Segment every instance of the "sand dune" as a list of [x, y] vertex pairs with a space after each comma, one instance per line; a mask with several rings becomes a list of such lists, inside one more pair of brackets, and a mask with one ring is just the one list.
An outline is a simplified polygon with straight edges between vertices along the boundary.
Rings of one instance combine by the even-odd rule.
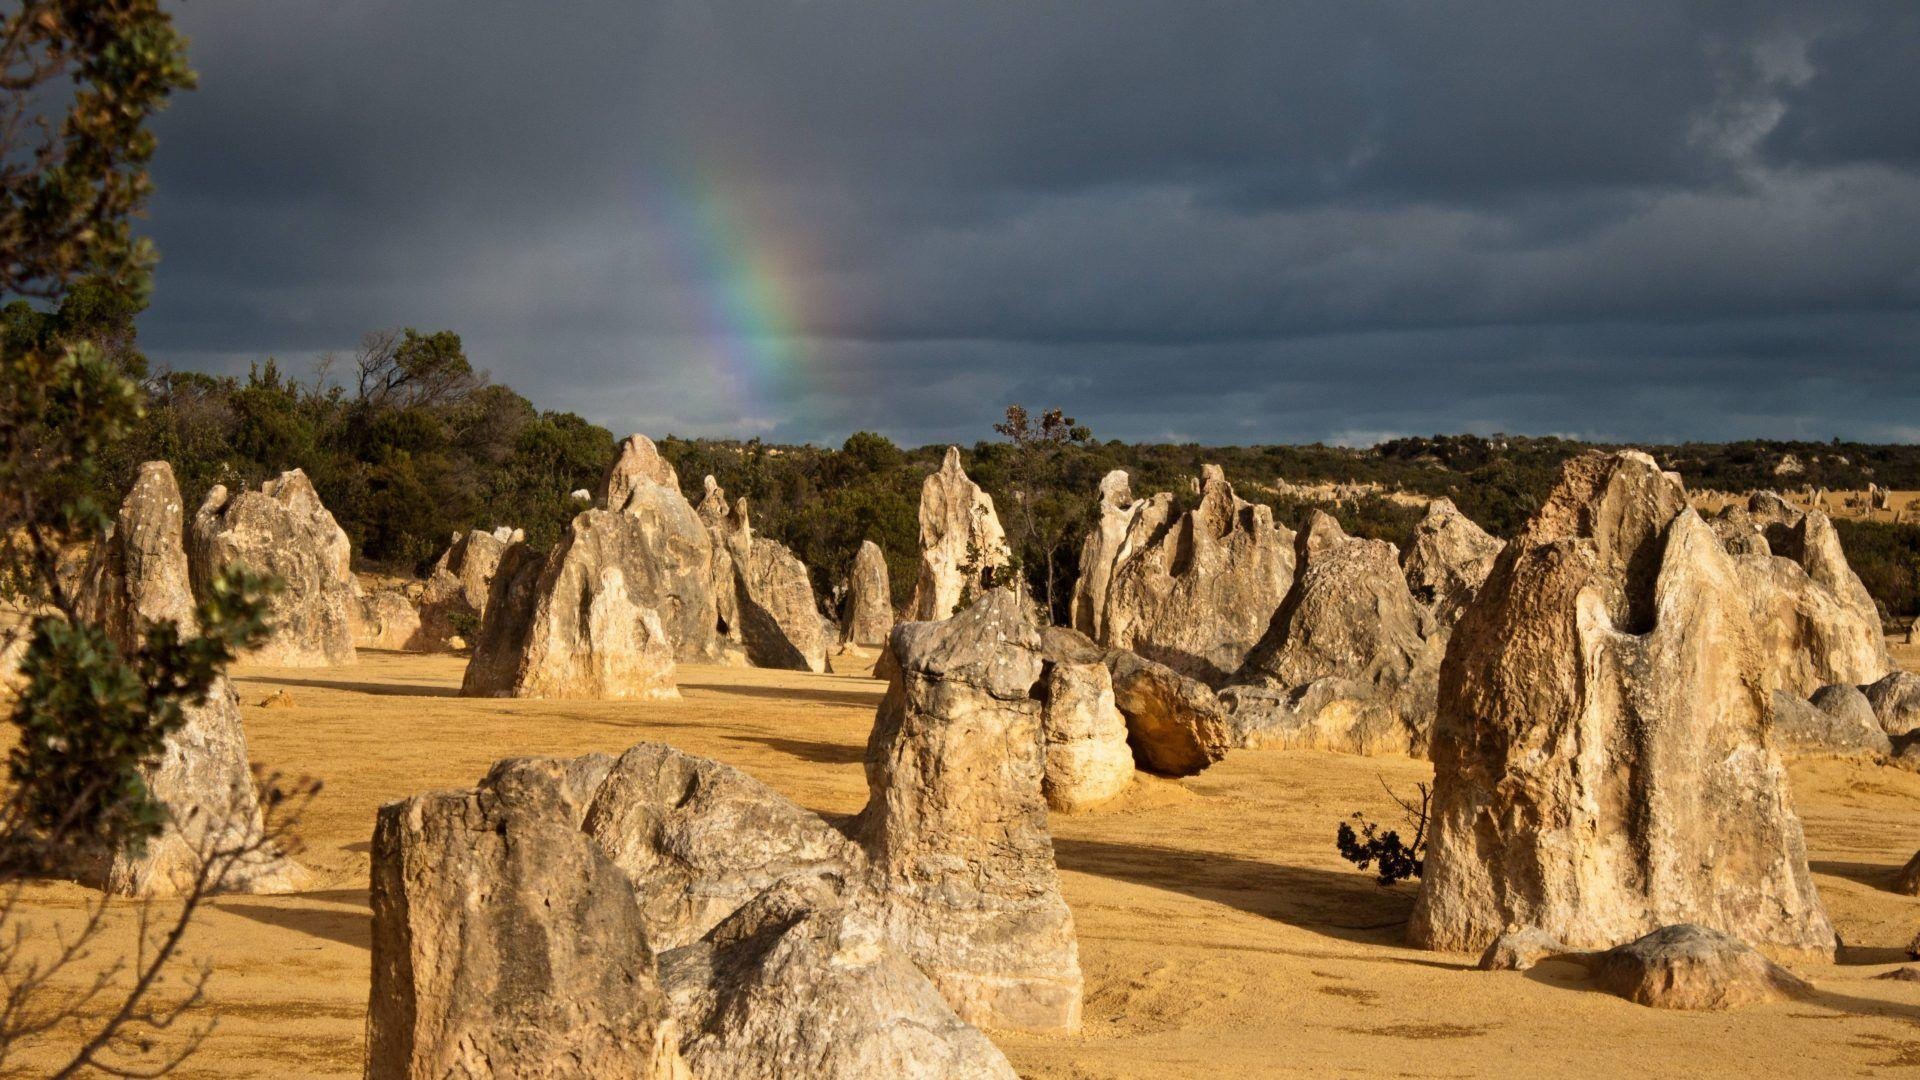
[[[1358, 809], [1380, 818], [1396, 813], [1381, 784], [1403, 791], [1431, 774], [1426, 762], [1289, 751], [1240, 752], [1202, 775], [1179, 782], [1143, 777], [1116, 807], [1053, 822], [1064, 888], [1077, 921], [1087, 988], [1085, 1031], [1074, 1037], [996, 1036], [1022, 1075], [1028, 1077], [1618, 1075], [1625, 1071], [1677, 1076], [1837, 1076], [1920, 1065], [1920, 984], [1877, 981], [1920, 927], [1920, 902], [1885, 891], [1896, 869], [1920, 844], [1920, 775], [1829, 761], [1796, 766], [1792, 775], [1820, 890], [1847, 945], [1837, 965], [1797, 968], [1818, 986], [1816, 999], [1722, 1014], [1659, 1013], [1588, 989], [1578, 965], [1551, 962], [1526, 974], [1466, 971], [1474, 958], [1417, 951], [1400, 945], [1412, 888], [1382, 889], [1338, 859], [1331, 840], [1337, 822]], [[319, 888], [301, 896], [220, 898], [197, 926], [187, 952], [214, 965], [209, 1009], [219, 1026], [180, 1076], [359, 1076], [368, 975], [368, 841], [377, 805], [415, 791], [468, 786], [501, 756], [616, 751], [652, 739], [730, 762], [823, 814], [853, 813], [866, 799], [860, 757], [881, 685], [865, 677], [682, 666], [682, 702], [602, 703], [456, 699], [462, 660], [366, 651], [359, 666], [335, 670], [241, 669], [238, 679], [253, 754], [265, 767], [320, 777], [326, 787], [298, 829]], [[71, 885], [30, 888], [30, 919], [72, 919], [94, 894]], [[293, 694], [296, 708], [260, 709], [253, 705], [277, 688]], [[114, 941], [130, 941], [130, 906], [120, 905]]]

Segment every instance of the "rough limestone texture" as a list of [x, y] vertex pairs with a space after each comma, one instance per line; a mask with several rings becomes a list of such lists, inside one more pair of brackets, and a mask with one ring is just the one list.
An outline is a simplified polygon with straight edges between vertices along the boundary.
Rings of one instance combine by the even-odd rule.
[[658, 951], [691, 944], [775, 882], [795, 874], [828, 873], [851, 877], [865, 868], [861, 850], [817, 815], [800, 808], [756, 780], [728, 766], [651, 742], [629, 748], [608, 770], [587, 806], [582, 827], [636, 883], [648, 940]]
[[358, 612], [357, 587], [350, 568], [351, 544], [302, 471], [296, 468], [264, 483], [260, 490], [230, 494], [223, 485], [214, 485], [193, 519], [189, 551], [194, 587], [203, 593], [219, 570], [236, 563], [279, 578], [283, 586], [270, 600], [270, 617], [275, 629], [266, 643], [243, 658], [252, 663], [296, 667], [336, 666], [355, 663], [354, 638]]
[[1710, 928], [1692, 924], [1670, 925], [1590, 958], [1590, 971], [1597, 986], [1635, 1003], [1656, 1008], [1684, 1010], [1722, 1010], [1801, 997], [1811, 992], [1811, 986], [1740, 940]]
[[466, 696], [617, 699], [677, 698], [673, 645], [656, 612], [635, 600], [626, 570], [639, 555], [641, 523], [626, 515], [590, 509], [577, 517], [543, 564], [526, 556], [524, 544], [513, 545], [503, 556], [489, 599], [488, 614], [460, 690]]
[[846, 612], [842, 638], [842, 645], [873, 648], [884, 646], [894, 623], [889, 572], [884, 554], [879, 546], [869, 539], [860, 545], [848, 579]]
[[[601, 512], [621, 515], [631, 526], [622, 531], [620, 557], [629, 589], [636, 602], [657, 612], [680, 662], [712, 662], [721, 659], [712, 582], [713, 543], [698, 513], [681, 491], [677, 474], [645, 436], [636, 434], [625, 440], [601, 487]], [[597, 513], [589, 509], [581, 518]]]
[[1011, 589], [994, 589], [948, 621], [902, 623], [890, 641], [900, 667], [880, 706], [865, 758], [871, 800], [851, 829], [866, 849], [887, 935], [927, 974], [963, 1020], [979, 1026], [1034, 1032], [1072, 1032], [1080, 1026], [1082, 983], [1072, 916], [1061, 896], [1043, 790], [1042, 706], [1033, 693], [1042, 676], [1041, 642], [1031, 612]]
[[1808, 697], [1821, 686], [1838, 683], [1869, 684], [1892, 670], [1876, 607], [1870, 595], [1849, 565], [1832, 522], [1820, 510], [1801, 512], [1772, 492], [1754, 493], [1745, 509], [1735, 507], [1715, 518], [1715, 532], [1735, 555], [1741, 594], [1747, 598], [1761, 635], [1761, 646], [1780, 688]]
[[784, 544], [753, 534], [745, 498], [729, 507], [724, 490], [709, 476], [705, 478], [706, 495], [698, 509], [713, 546], [712, 586], [720, 635], [753, 666], [819, 672], [828, 670], [829, 627], [820, 612], [805, 565]]
[[948, 447], [941, 468], [924, 480], [919, 510], [920, 568], [909, 613], [912, 620], [939, 621], [950, 617], [966, 595], [982, 593], [991, 571], [1006, 566], [1012, 557], [991, 498], [964, 472], [958, 447]]
[[695, 1076], [741, 1080], [780, 1080], [798, 1076], [850, 1080], [878, 1077], [1013, 1080], [1015, 1074], [999, 1050], [978, 1030], [960, 1020], [914, 963], [889, 944], [882, 926], [858, 900], [857, 887], [832, 874], [800, 874], [786, 878], [748, 900], [698, 942], [663, 954], [660, 973], [683, 1032], [682, 1050]]
[[366, 1075], [371, 1079], [506, 1076], [543, 1078], [608, 1077], [662, 1080], [689, 1076], [678, 1051], [680, 1033], [658, 979], [633, 887], [623, 872], [577, 827], [578, 791], [565, 762], [503, 761], [474, 792], [425, 795], [381, 807], [373, 840], [371, 885], [373, 978], [368, 1010]]
[[1240, 500], [1218, 466], [1204, 466], [1198, 506], [1169, 524], [1172, 497], [1163, 493], [1143, 502], [1130, 501], [1124, 474], [1112, 474], [1102, 483], [1100, 521], [1083, 549], [1082, 578], [1075, 588], [1074, 627], [1107, 646], [1125, 649], [1216, 687], [1225, 683], [1261, 639], [1293, 580], [1294, 534], [1273, 522], [1271, 509]]
[[1490, 944], [1476, 965], [1480, 971], [1522, 971], [1529, 970], [1543, 960], [1568, 953], [1566, 946], [1550, 934], [1535, 927], [1508, 930]]
[[356, 649], [411, 650], [416, 648], [421, 624], [420, 610], [401, 587], [377, 586], [360, 594], [358, 629], [355, 639]]
[[1892, 753], [1891, 741], [1882, 729], [1866, 696], [1855, 686], [1839, 685], [1820, 688], [1809, 701], [1784, 690], [1774, 691], [1770, 741], [1784, 756], [1816, 756], [1886, 757]]
[[1224, 694], [1244, 746], [1314, 748], [1366, 754], [1424, 752], [1431, 729], [1445, 635], [1422, 636], [1429, 621], [1409, 590], [1395, 547], [1386, 541], [1348, 537], [1333, 518], [1316, 509], [1297, 540], [1298, 575], [1264, 636]]
[[1431, 615], [1435, 628], [1450, 627], [1484, 582], [1504, 544], [1458, 510], [1449, 498], [1432, 500], [1402, 559], [1403, 574], [1413, 595]]
[[1055, 662], [1048, 665], [1045, 677], [1045, 701], [1042, 726], [1045, 743], [1044, 789], [1049, 807], [1060, 812], [1079, 812], [1109, 801], [1124, 792], [1133, 778], [1134, 760], [1128, 741], [1127, 723], [1117, 707], [1110, 672], [1103, 662]]
[[420, 603], [420, 630], [411, 647], [424, 651], [450, 651], [455, 638], [471, 640], [484, 619], [493, 578], [508, 546], [524, 541], [524, 533], [503, 526], [490, 532], [475, 530], [453, 536], [449, 547], [438, 559], [431, 570]]
[[1880, 679], [1861, 688], [1874, 712], [1881, 729], [1892, 739], [1899, 740], [1913, 735], [1920, 730], [1920, 677], [1906, 671], [1895, 671]]
[[1595, 453], [1569, 460], [1545, 503], [1507, 548], [1455, 629], [1440, 678], [1432, 822], [1424, 875], [1410, 920], [1410, 939], [1421, 947], [1462, 952], [1481, 950], [1510, 926], [1535, 926], [1577, 949], [1607, 948], [1665, 925], [1692, 921], [1772, 949], [1831, 956], [1836, 939], [1809, 874], [1801, 825], [1793, 810], [1784, 767], [1769, 744], [1770, 670], [1731, 555], [1691, 509], [1679, 481], [1641, 452]]
[[[166, 808], [168, 822], [138, 856], [118, 851], [88, 867], [82, 875], [113, 892], [142, 896], [172, 895], [190, 888], [208, 854], [259, 844], [262, 826], [237, 699], [229, 682], [217, 679], [202, 704], [184, 704], [184, 724], [167, 738], [163, 757], [141, 774], [151, 794]], [[121, 506], [110, 536], [92, 550], [77, 593], [81, 617], [101, 627], [125, 653], [138, 647], [150, 626], [171, 621], [187, 637], [199, 631], [183, 539], [184, 505], [170, 465], [162, 461], [142, 464], [134, 484]], [[307, 885], [307, 871], [275, 850], [265, 849], [240, 861], [215, 887], [230, 891], [265, 893], [294, 891]]]
[[1158, 774], [1173, 776], [1195, 775], [1221, 759], [1238, 742], [1232, 718], [1210, 688], [1167, 667], [1123, 650], [1099, 645], [1078, 630], [1051, 625], [1041, 630], [1042, 648], [1048, 662], [1057, 665], [1098, 663], [1107, 667], [1115, 705], [1124, 721], [1126, 738], [1136, 766]]

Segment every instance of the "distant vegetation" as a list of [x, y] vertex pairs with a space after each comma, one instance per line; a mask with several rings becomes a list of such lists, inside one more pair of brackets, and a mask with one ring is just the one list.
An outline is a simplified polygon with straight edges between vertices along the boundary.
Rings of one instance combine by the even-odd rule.
[[[365, 568], [417, 574], [437, 556], [453, 531], [511, 523], [538, 545], [552, 544], [580, 506], [569, 493], [596, 486], [614, 451], [616, 435], [571, 413], [545, 411], [471, 367], [457, 334], [408, 331], [370, 333], [358, 351], [301, 380], [267, 359], [242, 378], [183, 372], [148, 375], [132, 333], [136, 309], [81, 288], [52, 313], [17, 303], [0, 312], [0, 330], [12, 344], [89, 335], [147, 388], [147, 416], [109, 461], [97, 500], [113, 506], [140, 460], [163, 458], [173, 462], [191, 509], [213, 483], [256, 485], [285, 468], [303, 467], [354, 543]], [[993, 495], [1016, 549], [1019, 572], [1063, 615], [1077, 570], [1079, 542], [1095, 514], [1097, 482], [1112, 468], [1128, 470], [1136, 496], [1170, 490], [1184, 505], [1203, 463], [1221, 464], [1243, 498], [1273, 506], [1277, 519], [1297, 528], [1316, 505], [1331, 512], [1353, 533], [1405, 543], [1422, 511], [1410, 502], [1362, 492], [1330, 505], [1287, 490], [1279, 483], [1343, 483], [1451, 499], [1495, 535], [1510, 536], [1538, 506], [1563, 460], [1593, 445], [1552, 437], [1454, 435], [1395, 439], [1366, 450], [1318, 445], [1213, 447], [1103, 441], [1056, 410], [1032, 416], [1021, 410], [1004, 418], [981, 416], [983, 440], [966, 449], [968, 470]], [[873, 539], [887, 555], [897, 602], [907, 599], [916, 573], [917, 505], [922, 479], [937, 467], [943, 446], [907, 448], [862, 431], [835, 448], [655, 435], [693, 500], [711, 473], [733, 498], [747, 497], [756, 529], [789, 545], [810, 568], [823, 598], [841, 580], [862, 540]], [[1920, 445], [1750, 441], [1645, 447], [1692, 486], [1739, 492], [1783, 486], [1920, 489]], [[1863, 581], [1892, 617], [1920, 616], [1920, 526], [1841, 522], [1840, 531]], [[1773, 470], [1790, 453], [1804, 471], [1778, 477]]]

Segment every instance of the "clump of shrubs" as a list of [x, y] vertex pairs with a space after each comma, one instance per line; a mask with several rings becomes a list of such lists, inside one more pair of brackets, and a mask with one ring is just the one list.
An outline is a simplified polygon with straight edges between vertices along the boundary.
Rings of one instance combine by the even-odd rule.
[[1364, 812], [1355, 812], [1351, 818], [1360, 826], [1357, 832], [1352, 824], [1343, 821], [1338, 826], [1336, 842], [1340, 855], [1361, 870], [1373, 869], [1378, 885], [1390, 886], [1401, 880], [1420, 877], [1423, 873], [1431, 795], [1430, 785], [1417, 784], [1418, 800], [1403, 800], [1388, 788], [1388, 795], [1400, 806], [1413, 833], [1412, 841], [1404, 841], [1397, 829], [1386, 829], [1367, 819]]

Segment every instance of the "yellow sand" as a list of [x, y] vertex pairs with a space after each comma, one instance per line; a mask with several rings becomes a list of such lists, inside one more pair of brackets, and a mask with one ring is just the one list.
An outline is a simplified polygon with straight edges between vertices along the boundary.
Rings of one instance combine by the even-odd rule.
[[[1871, 980], [1899, 963], [1920, 922], [1920, 901], [1885, 891], [1894, 872], [1920, 845], [1920, 775], [1828, 761], [1796, 766], [1793, 778], [1820, 889], [1848, 948], [1837, 966], [1800, 966], [1820, 991], [1815, 999], [1712, 1015], [1656, 1012], [1586, 988], [1579, 967], [1558, 961], [1525, 974], [1468, 971], [1472, 957], [1419, 952], [1400, 945], [1412, 887], [1380, 888], [1337, 858], [1331, 839], [1338, 821], [1357, 810], [1396, 816], [1381, 783], [1404, 792], [1431, 773], [1425, 762], [1300, 752], [1240, 752], [1201, 776], [1178, 782], [1142, 777], [1117, 808], [1053, 821], [1064, 891], [1076, 918], [1086, 985], [1086, 1027], [1077, 1037], [997, 1036], [1020, 1073], [1027, 1077], [1615, 1075], [1835, 1077], [1920, 1065], [1920, 984]], [[683, 666], [683, 702], [559, 703], [454, 698], [462, 660], [370, 652], [351, 670], [242, 670], [239, 696], [250, 704], [285, 688], [297, 707], [243, 709], [254, 756], [265, 767], [320, 777], [326, 788], [298, 829], [320, 885], [300, 897], [220, 897], [198, 925], [186, 951], [211, 963], [210, 1008], [219, 1026], [180, 1076], [359, 1076], [368, 981], [368, 841], [377, 805], [414, 792], [471, 785], [496, 758], [527, 754], [570, 755], [656, 739], [739, 766], [807, 807], [832, 815], [857, 811], [866, 797], [860, 758], [881, 685], [867, 678]], [[27, 919], [70, 919], [94, 894], [69, 884], [32, 887]], [[131, 940], [123, 919], [111, 943]]]

